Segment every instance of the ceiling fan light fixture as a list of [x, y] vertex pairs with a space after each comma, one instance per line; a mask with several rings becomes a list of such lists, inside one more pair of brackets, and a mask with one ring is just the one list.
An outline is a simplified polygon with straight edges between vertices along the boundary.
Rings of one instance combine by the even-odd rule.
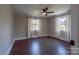
[[44, 11], [43, 15], [47, 14], [45, 13]]

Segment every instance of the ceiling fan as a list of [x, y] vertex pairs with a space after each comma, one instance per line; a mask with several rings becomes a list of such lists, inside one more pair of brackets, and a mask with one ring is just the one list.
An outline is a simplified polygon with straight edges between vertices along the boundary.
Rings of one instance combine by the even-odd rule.
[[48, 15], [46, 14], [53, 13], [55, 12], [53, 11], [48, 12], [48, 7], [44, 8], [46, 9], [42, 9], [42, 14], [47, 16]]

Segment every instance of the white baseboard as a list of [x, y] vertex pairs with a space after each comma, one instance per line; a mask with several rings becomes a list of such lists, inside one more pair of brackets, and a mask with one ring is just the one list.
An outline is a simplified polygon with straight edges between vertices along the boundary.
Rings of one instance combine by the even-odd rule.
[[13, 41], [10, 45], [5, 54], [5, 55], [9, 55], [10, 52], [14, 44], [15, 40], [13, 40]]
[[23, 37], [15, 38], [15, 40], [22, 40], [26, 39], [35, 38], [40, 37], [49, 36], [49, 34], [45, 34], [41, 35], [32, 37]]
[[20, 38], [15, 38], [15, 40], [17, 40], [28, 39], [28, 37], [18, 37]]
[[42, 35], [41, 35], [33, 37], [25, 37], [15, 38], [15, 40], [19, 40], [26, 39], [34, 38], [47, 36], [55, 37], [56, 38], [69, 42], [69, 41], [63, 38], [53, 35], [48, 34], [44, 34]]
[[69, 41], [63, 38], [53, 35], [49, 35], [49, 36], [57, 38], [65, 41], [69, 42]]
[[[12, 48], [15, 41], [17, 40], [28, 39], [31, 37], [20, 37], [21, 38], [15, 38], [14, 40], [10, 45], [5, 54], [6, 55], [8, 55], [10, 52]], [[68, 42], [68, 41], [62, 38], [58, 37], [54, 35], [46, 34], [42, 35], [41, 35], [34, 37], [31, 38], [41, 37], [48, 36], [49, 36], [57, 38]]]

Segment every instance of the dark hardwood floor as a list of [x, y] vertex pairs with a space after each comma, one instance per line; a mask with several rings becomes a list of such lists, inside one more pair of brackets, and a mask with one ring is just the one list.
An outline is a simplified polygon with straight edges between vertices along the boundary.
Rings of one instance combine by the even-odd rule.
[[15, 41], [15, 42], [10, 53], [10, 55], [70, 55], [71, 53], [69, 52], [71, 52], [70, 48], [70, 44], [69, 43], [62, 40], [56, 39], [57, 38], [47, 37], [39, 37], [41, 38], [36, 38], [23, 40], [19, 40]]

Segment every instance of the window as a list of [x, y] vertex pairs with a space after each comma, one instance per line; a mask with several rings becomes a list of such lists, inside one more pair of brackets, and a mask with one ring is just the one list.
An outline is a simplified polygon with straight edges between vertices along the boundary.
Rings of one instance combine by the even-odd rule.
[[32, 19], [32, 30], [39, 30], [39, 20], [38, 19], [34, 19], [33, 21]]
[[64, 15], [56, 17], [55, 22], [55, 35], [61, 38], [65, 38], [64, 39], [69, 41], [71, 38], [71, 15], [69, 14], [65, 15]]
[[66, 17], [61, 17], [57, 19], [57, 31], [66, 31]]

